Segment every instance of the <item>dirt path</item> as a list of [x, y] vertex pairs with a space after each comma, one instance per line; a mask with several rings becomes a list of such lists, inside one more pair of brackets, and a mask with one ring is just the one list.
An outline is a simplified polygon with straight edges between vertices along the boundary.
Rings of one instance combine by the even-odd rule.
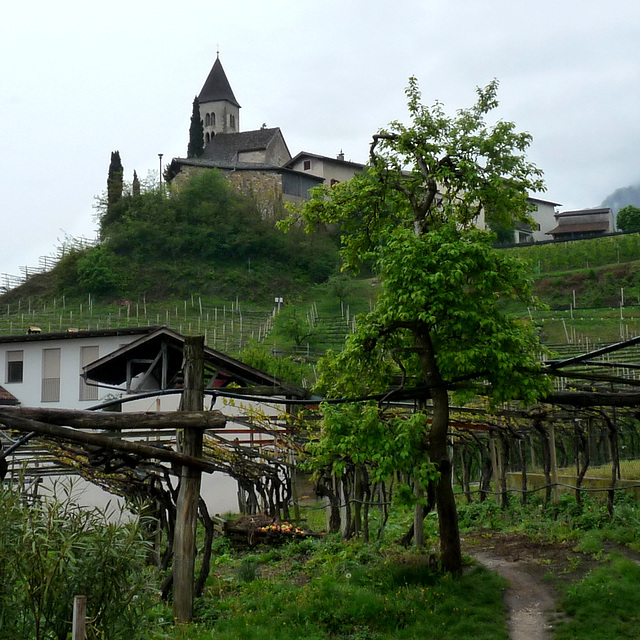
[[501, 558], [488, 551], [482, 551], [474, 554], [477, 561], [489, 569], [496, 572], [508, 581], [509, 585], [505, 593], [505, 603], [508, 615], [507, 625], [511, 640], [549, 640], [551, 636], [551, 621], [555, 608], [555, 597], [549, 586], [528, 570], [526, 561], [519, 560], [515, 561]]
[[481, 564], [505, 578], [509, 584], [505, 594], [505, 604], [508, 616], [508, 627], [511, 640], [551, 640], [552, 630], [559, 617], [557, 609], [557, 596], [553, 582], [544, 577], [550, 573], [557, 577], [561, 575], [565, 579], [569, 579], [571, 560], [581, 559], [580, 563], [574, 562], [574, 566], [581, 564], [582, 570], [586, 570], [584, 556], [575, 553], [568, 545], [536, 543], [525, 537], [516, 535], [490, 533], [467, 539], [464, 544], [464, 550]]

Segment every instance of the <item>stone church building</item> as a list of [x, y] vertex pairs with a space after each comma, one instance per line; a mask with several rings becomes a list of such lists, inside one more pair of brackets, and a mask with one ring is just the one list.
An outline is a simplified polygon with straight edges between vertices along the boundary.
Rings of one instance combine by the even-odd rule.
[[308, 199], [310, 188], [322, 183], [331, 184], [348, 179], [362, 170], [363, 165], [344, 160], [342, 152], [335, 159], [305, 152], [292, 157], [280, 128], [264, 128], [248, 131], [240, 131], [240, 105], [235, 96], [218, 56], [198, 96], [200, 115], [204, 129], [204, 152], [199, 158], [173, 158], [167, 170], [167, 179], [178, 185], [192, 176], [206, 169], [214, 168], [223, 172], [235, 186], [245, 194], [255, 196], [266, 217], [279, 215], [284, 201], [298, 202]]

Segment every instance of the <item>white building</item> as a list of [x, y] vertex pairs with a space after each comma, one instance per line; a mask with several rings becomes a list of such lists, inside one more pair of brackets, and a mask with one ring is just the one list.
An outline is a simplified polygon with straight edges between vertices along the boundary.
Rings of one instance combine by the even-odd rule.
[[[108, 401], [117, 403], [112, 409], [123, 411], [172, 411], [178, 409], [181, 393], [184, 336], [166, 327], [144, 327], [139, 328], [9, 336], [0, 336], [0, 362], [5, 382], [0, 388], [0, 404], [73, 409], [88, 409]], [[208, 397], [206, 408], [214, 407], [225, 415], [227, 422], [225, 429], [215, 433], [233, 442], [267, 451], [274, 447], [274, 438], [260, 429], [251, 427], [251, 412], [270, 417], [275, 421], [287, 411], [282, 399], [304, 397], [304, 391], [216, 350], [205, 347], [205, 374]], [[238, 487], [234, 479], [223, 473], [203, 474], [201, 493], [211, 513], [221, 513], [238, 510]], [[114, 497], [78, 479], [84, 503], [102, 506]], [[53, 472], [44, 481], [51, 484]], [[146, 439], [158, 439], [147, 434]], [[175, 432], [168, 437], [175, 439]]]
[[73, 409], [87, 409], [113, 393], [109, 390], [87, 385], [80, 375], [85, 365], [151, 332], [151, 327], [111, 329], [91, 331], [73, 331], [54, 333], [32, 333], [25, 335], [0, 336], [0, 363], [3, 379], [2, 386], [23, 406], [36, 407], [43, 406]]

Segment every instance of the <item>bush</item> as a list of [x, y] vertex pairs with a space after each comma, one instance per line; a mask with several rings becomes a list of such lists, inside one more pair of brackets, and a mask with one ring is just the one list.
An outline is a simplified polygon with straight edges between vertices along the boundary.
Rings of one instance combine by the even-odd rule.
[[26, 505], [19, 496], [8, 491], [0, 491], [0, 623], [5, 637], [21, 640], [52, 638], [66, 639], [71, 629], [73, 599], [75, 595], [86, 595], [87, 601], [88, 639], [108, 637], [113, 640], [139, 637], [147, 622], [144, 614], [155, 598], [149, 587], [149, 570], [145, 563], [149, 550], [139, 518], [123, 524], [114, 522], [112, 513], [97, 509], [83, 509], [73, 503], [70, 488], [64, 500], [41, 498]]

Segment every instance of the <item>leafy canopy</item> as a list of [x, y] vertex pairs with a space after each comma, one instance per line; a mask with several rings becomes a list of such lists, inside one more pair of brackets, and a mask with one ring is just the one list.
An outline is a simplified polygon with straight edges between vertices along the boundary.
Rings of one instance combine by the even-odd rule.
[[438, 369], [448, 387], [467, 388], [490, 395], [495, 401], [518, 397], [530, 401], [546, 387], [544, 381], [531, 374], [537, 370], [537, 338], [532, 327], [506, 316], [501, 303], [507, 298], [530, 298], [531, 290], [524, 264], [491, 247], [494, 236], [480, 228], [486, 216], [505, 224], [529, 220], [528, 192], [544, 190], [540, 170], [526, 160], [525, 152], [531, 141], [530, 134], [517, 132], [514, 123], [499, 121], [489, 126], [486, 116], [497, 107], [497, 81], [478, 91], [477, 104], [448, 118], [439, 102], [431, 107], [423, 106], [416, 80], [411, 78], [407, 91], [411, 125], [394, 122], [373, 137], [368, 169], [348, 182], [318, 188], [301, 213], [309, 231], [321, 224], [339, 223], [342, 231], [342, 256], [346, 268], [358, 269], [366, 261], [382, 279], [382, 293], [376, 308], [359, 322], [343, 353], [327, 358], [322, 384], [332, 395], [377, 390], [389, 386], [391, 374], [401, 372], [407, 382], [429, 384], [420, 370], [420, 354], [415, 343], [416, 335], [426, 335], [433, 346]]
[[627, 205], [618, 212], [616, 220], [618, 229], [624, 232], [629, 232], [640, 231], [640, 208], [632, 205]]

